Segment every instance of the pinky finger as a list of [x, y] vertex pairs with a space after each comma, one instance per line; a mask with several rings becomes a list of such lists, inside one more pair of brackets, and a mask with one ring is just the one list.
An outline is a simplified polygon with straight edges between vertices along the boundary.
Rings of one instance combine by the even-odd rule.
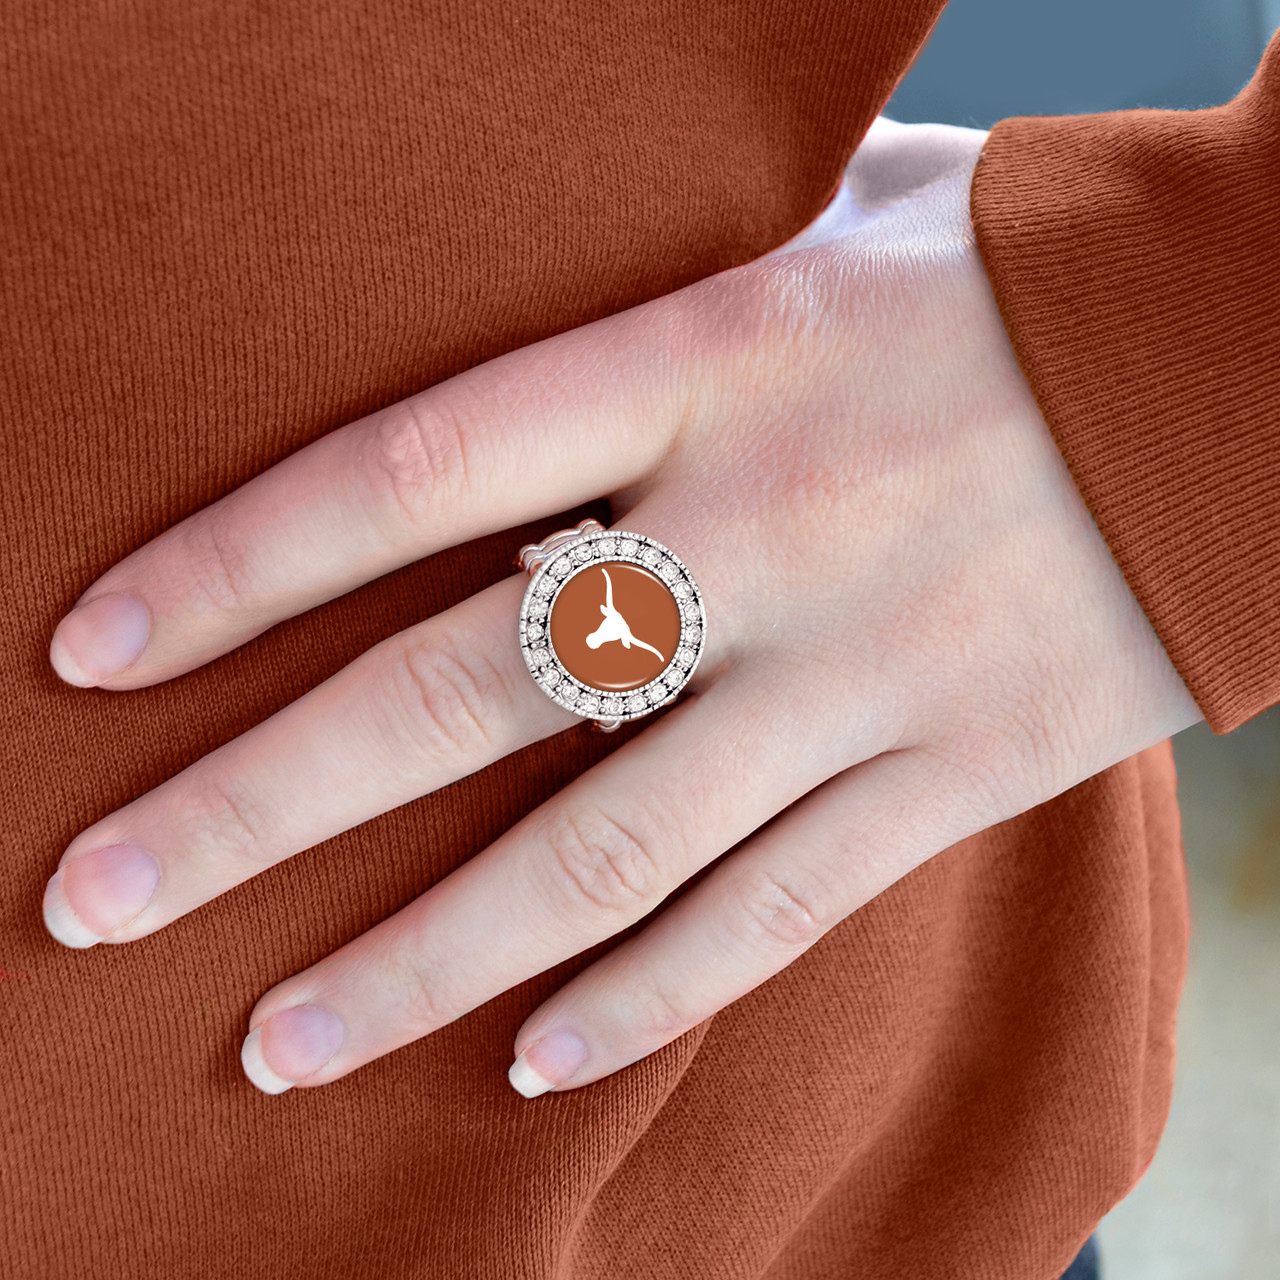
[[676, 901], [639, 934], [621, 944], [567, 984], [528, 1018], [515, 1038], [516, 1060], [508, 1073], [513, 1087], [526, 1096], [589, 1084], [651, 1054], [791, 964], [831, 928], [931, 856], [967, 834], [958, 797], [949, 794], [943, 766], [925, 751], [909, 750], [879, 755], [828, 780], [755, 834], [699, 884]]

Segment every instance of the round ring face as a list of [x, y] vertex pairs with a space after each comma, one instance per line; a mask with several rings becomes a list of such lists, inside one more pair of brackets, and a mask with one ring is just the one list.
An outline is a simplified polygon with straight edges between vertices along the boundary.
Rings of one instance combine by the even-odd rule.
[[695, 670], [704, 646], [705, 618], [701, 596], [687, 568], [669, 549], [643, 535], [608, 530], [585, 535], [552, 554], [535, 572], [524, 594], [519, 617], [519, 641], [527, 666], [542, 689], [557, 702], [583, 716], [607, 720], [631, 720], [674, 699]]

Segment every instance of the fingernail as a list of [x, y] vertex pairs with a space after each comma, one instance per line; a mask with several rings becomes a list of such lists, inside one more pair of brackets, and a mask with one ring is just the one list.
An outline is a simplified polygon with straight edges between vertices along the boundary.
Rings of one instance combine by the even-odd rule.
[[583, 1039], [571, 1031], [561, 1030], [542, 1037], [522, 1052], [509, 1069], [508, 1078], [513, 1087], [525, 1097], [532, 1098], [553, 1089], [566, 1082], [587, 1061], [588, 1051]]
[[43, 915], [46, 928], [52, 937], [67, 947], [81, 949], [89, 948], [101, 941], [100, 936], [87, 929], [71, 909], [67, 901], [63, 887], [63, 873], [59, 871], [48, 881], [43, 900]]
[[144, 603], [132, 594], [112, 594], [99, 597], [75, 608], [63, 618], [56, 629], [50, 645], [50, 661], [58, 675], [66, 682], [81, 687], [92, 687], [120, 671], [136, 660], [146, 646], [150, 630], [150, 615]]
[[246, 1075], [253, 1084], [267, 1094], [279, 1094], [292, 1087], [298, 1080], [315, 1073], [335, 1055], [345, 1039], [345, 1029], [340, 1019], [330, 1010], [320, 1005], [304, 1004], [281, 1011], [250, 1032], [242, 1045], [241, 1062]]
[[123, 844], [105, 847], [64, 864], [49, 881], [45, 891], [43, 909], [46, 928], [53, 937], [68, 947], [85, 948], [94, 945], [132, 921], [152, 900], [160, 880], [159, 866], [150, 855], [136, 845]]

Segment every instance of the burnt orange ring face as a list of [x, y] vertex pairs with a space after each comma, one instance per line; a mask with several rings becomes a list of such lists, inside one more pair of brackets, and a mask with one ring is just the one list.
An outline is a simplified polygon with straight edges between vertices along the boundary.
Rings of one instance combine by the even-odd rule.
[[608, 720], [632, 719], [672, 700], [688, 680], [701, 656], [706, 631], [702, 599], [686, 567], [666, 548], [648, 537], [616, 531], [602, 531], [580, 537], [552, 553], [535, 573], [525, 593], [520, 616], [520, 643], [530, 672], [548, 695], [582, 715]]

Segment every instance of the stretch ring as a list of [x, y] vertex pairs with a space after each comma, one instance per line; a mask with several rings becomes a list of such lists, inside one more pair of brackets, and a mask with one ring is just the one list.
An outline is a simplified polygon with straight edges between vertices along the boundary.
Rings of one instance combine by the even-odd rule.
[[667, 547], [644, 535], [606, 528], [590, 517], [574, 528], [557, 531], [542, 541], [522, 547], [515, 563], [532, 576], [522, 600], [518, 623], [520, 648], [531, 675], [549, 697], [607, 733], [674, 700], [695, 671], [705, 643], [705, 613], [701, 595], [687, 567]]

